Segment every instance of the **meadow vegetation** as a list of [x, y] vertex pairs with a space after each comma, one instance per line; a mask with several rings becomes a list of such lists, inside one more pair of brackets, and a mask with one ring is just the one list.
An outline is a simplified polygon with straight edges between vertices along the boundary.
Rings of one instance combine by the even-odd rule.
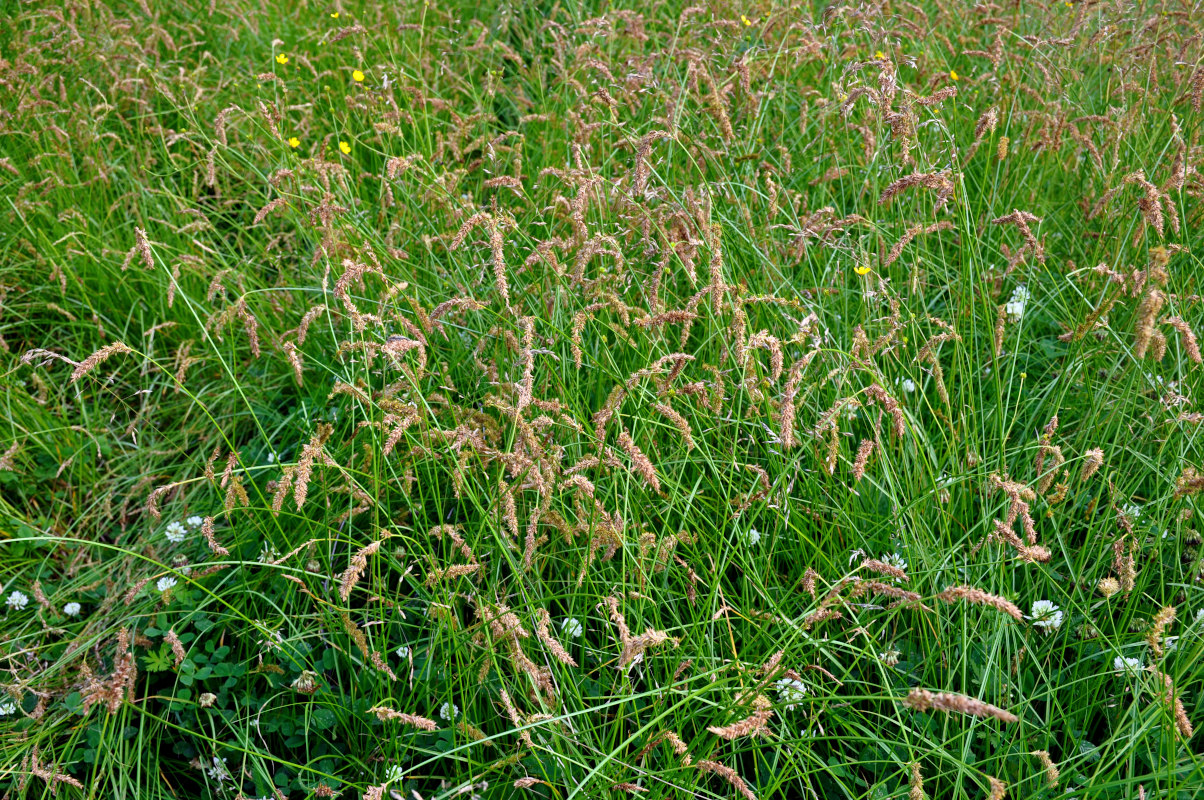
[[863, 3], [281, 2], [22, 0], [0, 20], [0, 798], [443, 798], [1192, 798], [1204, 784], [1204, 760], [1192, 727], [1204, 720], [1201, 386], [1204, 12], [1195, 2], [871, 0]]

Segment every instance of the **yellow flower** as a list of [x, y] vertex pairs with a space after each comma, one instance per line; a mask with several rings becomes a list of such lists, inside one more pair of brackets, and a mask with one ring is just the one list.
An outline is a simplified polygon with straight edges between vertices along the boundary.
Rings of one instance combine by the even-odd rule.
[[338, 19], [339, 17], [339, 12], [331, 12], [330, 17], [333, 19]]
[[855, 267], [854, 268], [854, 272], [859, 275], [863, 276], [868, 274], [871, 270], [870, 266], [866, 265], [860, 265]]
[[956, 71], [952, 70], [951, 70], [949, 74], [951, 79], [955, 81], [959, 81], [959, 77]]
[[875, 59], [880, 60], [885, 60], [886, 58], [885, 54], [881, 50], [875, 51]]
[[752, 25], [752, 23], [747, 16], [741, 14], [741, 20], [743, 24], [747, 27]]
[[339, 149], [345, 154], [349, 155], [351, 151], [350, 145], [345, 141], [339, 141]]
[[290, 147], [295, 148], [299, 147], [300, 143], [299, 138], [295, 136], [288, 139], [288, 143]]
[[276, 62], [281, 65], [285, 65], [289, 62], [289, 58], [282, 53], [276, 56]]
[[363, 72], [358, 69], [353, 71], [352, 76], [354, 81], [359, 82], [364, 82], [365, 76]]

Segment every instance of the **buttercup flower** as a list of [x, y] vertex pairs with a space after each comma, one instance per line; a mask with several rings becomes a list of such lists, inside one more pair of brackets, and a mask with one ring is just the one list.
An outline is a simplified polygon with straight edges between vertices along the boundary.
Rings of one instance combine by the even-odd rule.
[[353, 71], [352, 76], [353, 80], [357, 82], [364, 82], [365, 76], [363, 72], [357, 69]]
[[957, 71], [951, 70], [949, 74], [951, 79], [958, 82], [959, 78]]
[[349, 143], [345, 141], [339, 141], [339, 148], [344, 154], [349, 155], [351, 151]]
[[288, 139], [288, 143], [291, 148], [296, 148], [299, 146], [300, 142], [299, 138], [294, 136]]
[[289, 58], [282, 53], [276, 56], [276, 62], [281, 65], [285, 65], [289, 62]]

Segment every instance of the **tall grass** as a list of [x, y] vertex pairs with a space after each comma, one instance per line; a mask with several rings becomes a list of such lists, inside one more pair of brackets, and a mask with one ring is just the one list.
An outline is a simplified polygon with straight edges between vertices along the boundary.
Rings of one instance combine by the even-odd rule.
[[5, 417], [0, 436], [0, 790], [7, 797], [255, 798], [646, 797], [1190, 797], [1204, 777], [1192, 726], [1200, 720], [1204, 603], [1196, 506], [1201, 487], [1199, 305], [1204, 13], [1192, 3], [633, 5], [180, 3], [23, 3], [0, 21], [0, 339]]

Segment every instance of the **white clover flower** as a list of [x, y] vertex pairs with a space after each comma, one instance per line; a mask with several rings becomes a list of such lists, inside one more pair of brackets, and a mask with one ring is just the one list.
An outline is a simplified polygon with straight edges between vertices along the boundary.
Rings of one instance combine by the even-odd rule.
[[280, 559], [281, 554], [277, 549], [269, 543], [264, 541], [261, 552], [257, 558], [258, 563], [266, 563]]
[[188, 517], [186, 521], [187, 525], [195, 529], [200, 527], [203, 523], [203, 518], [197, 515], [193, 515]]
[[454, 720], [459, 715], [459, 709], [454, 703], [446, 702], [442, 704], [439, 713], [441, 718], [448, 721]]
[[1140, 518], [1142, 511], [1141, 507], [1138, 504], [1130, 503], [1125, 505], [1122, 509], [1123, 514], [1134, 519]]
[[386, 783], [387, 782], [393, 783], [402, 781], [404, 778], [404, 773], [402, 769], [399, 765], [390, 765], [386, 771], [385, 776]]
[[913, 393], [916, 388], [915, 382], [909, 378], [905, 378], [900, 381], [898, 379], [895, 383], [899, 384], [905, 393]]
[[161, 592], [166, 592], [172, 588], [177, 584], [176, 578], [169, 576], [164, 576], [159, 579], [156, 584], [157, 589]]
[[399, 658], [404, 660], [409, 658], [411, 651], [410, 647], [407, 645], [400, 645], [395, 651], [395, 653]]
[[1033, 603], [1030, 618], [1035, 626], [1048, 631], [1056, 630], [1061, 627], [1064, 619], [1064, 614], [1055, 604], [1048, 600], [1038, 600]]
[[584, 629], [582, 622], [578, 619], [574, 618], [568, 618], [561, 623], [561, 633], [572, 638], [581, 638]]
[[28, 605], [29, 597], [20, 591], [14, 590], [8, 597], [6, 601], [6, 605], [11, 608], [18, 610], [22, 610]]
[[5, 697], [0, 700], [0, 717], [16, 714], [17, 709], [16, 702], [9, 698]]
[[1113, 670], [1118, 673], [1123, 673], [1133, 677], [1137, 675], [1145, 668], [1140, 658], [1116, 656], [1113, 662]]
[[753, 546], [757, 545], [761, 538], [761, 533], [754, 528], [750, 528], [746, 533], [745, 538], [748, 545]]
[[176, 543], [183, 541], [187, 534], [187, 530], [184, 525], [177, 521], [172, 521], [167, 527], [165, 531], [165, 535], [169, 542]]
[[1005, 309], [1010, 321], [1014, 323], [1018, 322], [1022, 319], [1027, 303], [1032, 297], [1026, 286], [1021, 285], [1014, 290], [1009, 302], [1005, 305]]
[[66, 616], [73, 617], [78, 616], [81, 611], [81, 604], [77, 602], [68, 602], [63, 608], [63, 612]]
[[212, 765], [204, 767], [209, 778], [221, 782], [231, 781], [232, 777], [226, 765], [227, 759], [214, 756], [212, 759]]
[[807, 688], [801, 681], [791, 678], [782, 678], [775, 682], [780, 702], [784, 710], [791, 710], [802, 703], [807, 693]]
[[880, 560], [884, 563], [903, 571], [906, 572], [908, 568], [908, 563], [899, 553], [891, 553], [881, 556]]
[[1196, 624], [1201, 624], [1204, 620], [1204, 608], [1202, 608], [1196, 612], [1194, 620]]

